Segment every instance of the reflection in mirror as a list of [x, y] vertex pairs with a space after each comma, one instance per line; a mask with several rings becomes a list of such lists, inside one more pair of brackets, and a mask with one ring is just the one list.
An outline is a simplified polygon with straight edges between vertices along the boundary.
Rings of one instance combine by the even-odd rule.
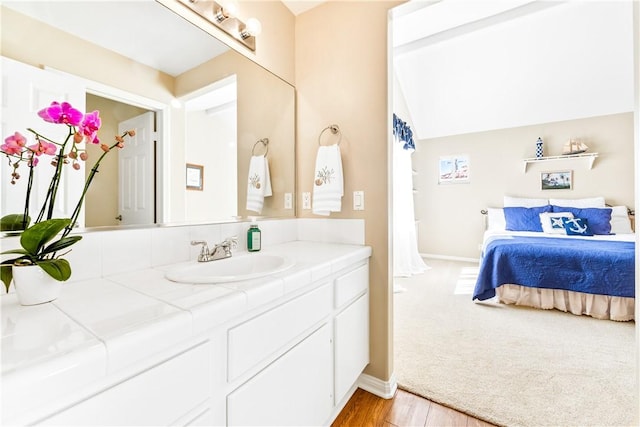
[[[232, 218], [238, 214], [238, 193], [237, 180], [229, 178], [237, 176], [237, 84], [235, 74], [184, 98], [184, 105], [186, 125], [185, 141], [186, 161], [203, 166], [203, 185], [201, 191], [187, 193], [186, 214], [186, 221], [205, 221], [212, 216], [219, 218]], [[211, 152], [217, 154], [213, 156], [202, 155]], [[215, 200], [216, 204], [211, 204], [210, 200]]]
[[[37, 110], [50, 103], [53, 95], [62, 97], [84, 111], [99, 110], [103, 123], [100, 135], [103, 140], [111, 140], [121, 126], [150, 117], [147, 178], [137, 169], [133, 175], [124, 175], [123, 159], [111, 155], [101, 166], [99, 178], [94, 181], [87, 197], [84, 225], [90, 227], [108, 225], [215, 221], [228, 220], [238, 216], [259, 215], [271, 217], [294, 217], [294, 209], [283, 209], [284, 193], [295, 193], [294, 88], [245, 57], [232, 50], [155, 1], [118, 2], [117, 8], [109, 1], [47, 2], [9, 1], [2, 4], [2, 56], [16, 63], [62, 80], [78, 89], [80, 95], [69, 95], [57, 84], [52, 88], [43, 87], [38, 97], [33, 93], [25, 93], [21, 119], [3, 120], [2, 136], [38, 124]], [[246, 209], [246, 193], [248, 185], [248, 167], [254, 142], [262, 138], [270, 138], [270, 148], [268, 156], [273, 191], [260, 214]], [[196, 100], [208, 91], [218, 90], [231, 79], [235, 79], [236, 101], [209, 106], [197, 113]], [[185, 166], [188, 162], [204, 165], [204, 192], [186, 191]], [[15, 210], [5, 202], [14, 194], [25, 194], [14, 188], [7, 188], [2, 178], [2, 214]], [[151, 199], [138, 199], [138, 188], [150, 188]], [[143, 219], [130, 219], [139, 205], [144, 205]], [[7, 93], [8, 78], [3, 65], [3, 90]], [[85, 20], [85, 16], [101, 16], [98, 21]], [[8, 172], [4, 164], [0, 172], [4, 178]], [[133, 177], [144, 178], [133, 187]], [[16, 116], [4, 111], [3, 118]], [[26, 99], [32, 100], [32, 105], [26, 108]], [[131, 190], [126, 196], [122, 190], [127, 187]], [[14, 114], [19, 108], [8, 107]], [[62, 206], [58, 215], [65, 214]]]

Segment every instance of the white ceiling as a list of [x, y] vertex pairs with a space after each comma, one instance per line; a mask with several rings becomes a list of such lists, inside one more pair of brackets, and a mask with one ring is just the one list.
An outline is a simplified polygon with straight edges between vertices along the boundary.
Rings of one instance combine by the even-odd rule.
[[632, 0], [609, 2], [584, 2], [579, 0], [564, 2], [531, 1], [477, 2], [446, 0], [393, 20], [394, 42], [394, 71], [399, 89], [396, 93], [397, 108], [406, 114], [418, 140], [468, 133], [478, 132], [633, 111], [633, 47]]
[[82, 1], [30, 1], [2, 0], [3, 5], [55, 27], [142, 63], [171, 75], [176, 76], [228, 50], [228, 46], [183, 19], [153, 0], [120, 1], [108, 0]]

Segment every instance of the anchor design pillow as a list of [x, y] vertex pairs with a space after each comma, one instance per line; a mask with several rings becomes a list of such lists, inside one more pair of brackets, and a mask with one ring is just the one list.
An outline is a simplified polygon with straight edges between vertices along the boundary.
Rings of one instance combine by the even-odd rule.
[[549, 234], [566, 234], [565, 227], [563, 219], [573, 219], [574, 217], [571, 212], [547, 212], [539, 214], [542, 228], [543, 232]]
[[566, 218], [565, 216], [562, 220], [564, 224], [564, 228], [567, 235], [593, 236], [594, 234], [589, 227], [587, 219], [583, 218]]

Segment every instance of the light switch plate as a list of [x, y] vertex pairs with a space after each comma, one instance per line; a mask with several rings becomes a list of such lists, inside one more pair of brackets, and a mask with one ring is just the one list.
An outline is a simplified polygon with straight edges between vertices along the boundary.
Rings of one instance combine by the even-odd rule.
[[302, 194], [303, 204], [302, 208], [305, 209], [311, 209], [311, 193], [309, 192], [303, 192]]
[[292, 193], [285, 193], [284, 196], [284, 209], [292, 209], [293, 205], [292, 198]]
[[354, 191], [353, 194], [353, 210], [364, 210], [364, 191]]

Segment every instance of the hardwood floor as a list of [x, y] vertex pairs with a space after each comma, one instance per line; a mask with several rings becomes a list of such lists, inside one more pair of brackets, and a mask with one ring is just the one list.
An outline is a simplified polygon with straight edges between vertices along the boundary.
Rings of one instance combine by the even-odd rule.
[[461, 427], [492, 427], [493, 425], [467, 415], [403, 390], [398, 390], [393, 399], [384, 399], [358, 388], [352, 397], [333, 423], [331, 427], [407, 427], [411, 426], [438, 427], [450, 426]]

